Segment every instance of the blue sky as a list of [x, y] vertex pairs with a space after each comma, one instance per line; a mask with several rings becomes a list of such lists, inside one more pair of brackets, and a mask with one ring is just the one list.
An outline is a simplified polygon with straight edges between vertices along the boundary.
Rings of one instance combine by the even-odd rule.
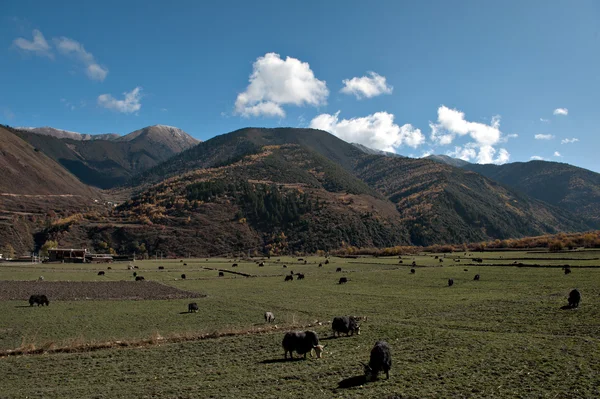
[[147, 1], [45, 2], [22, 0], [0, 4], [0, 122], [14, 126], [49, 126], [85, 133], [126, 133], [151, 124], [165, 124], [179, 127], [201, 140], [247, 126], [310, 126], [325, 129], [344, 139], [406, 155], [421, 156], [430, 152], [448, 154], [475, 162], [529, 161], [534, 156], [600, 171], [596, 153], [600, 145], [600, 131], [597, 120], [600, 103], [600, 3], [593, 1], [520, 1], [488, 2], [474, 1], [366, 2], [362, 1], [244, 2], [151, 2]]

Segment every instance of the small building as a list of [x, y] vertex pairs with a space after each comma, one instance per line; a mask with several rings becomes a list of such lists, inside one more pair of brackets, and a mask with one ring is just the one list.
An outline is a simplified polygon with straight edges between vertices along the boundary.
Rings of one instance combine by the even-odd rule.
[[85, 261], [88, 263], [112, 263], [114, 259], [113, 260], [113, 255], [109, 254], [96, 254], [86, 253], [85, 257]]
[[50, 262], [56, 262], [79, 263], [84, 263], [87, 252], [87, 249], [69, 249], [53, 248], [48, 250], [48, 256]]

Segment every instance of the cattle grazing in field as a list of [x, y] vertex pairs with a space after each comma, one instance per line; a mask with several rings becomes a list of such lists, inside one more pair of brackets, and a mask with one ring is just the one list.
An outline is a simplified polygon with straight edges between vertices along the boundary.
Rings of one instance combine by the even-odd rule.
[[577, 308], [578, 307], [581, 300], [581, 296], [580, 292], [576, 289], [573, 289], [569, 294], [568, 300], [569, 306], [569, 307], [573, 308]]
[[307, 261], [305, 259], [304, 262], [305, 266], [307, 263]]
[[111, 270], [113, 269], [109, 266], [108, 268], [107, 266], [107, 270]]
[[271, 312], [265, 312], [264, 316], [265, 320], [265, 322], [270, 323], [275, 321], [275, 317], [273, 313]]
[[159, 265], [158, 270], [164, 270], [165, 269], [164, 266], [160, 266]]
[[417, 273], [416, 272], [416, 271], [413, 267], [411, 270], [410, 268], [410, 273], [413, 274]]
[[137, 272], [133, 272], [133, 277], [136, 277], [137, 276]]
[[565, 276], [566, 274], [570, 274], [572, 272], [570, 267], [569, 266], [565, 266], [567, 267], [564, 267], [564, 272]]
[[187, 263], [184, 263], [183, 266], [187, 266]]
[[338, 284], [343, 284], [348, 282], [348, 281], [347, 277], [341, 277], [339, 280]]
[[105, 274], [105, 272], [104, 271], [100, 271], [96, 274], [99, 276], [104, 276]]
[[322, 263], [319, 263], [318, 267], [322, 267], [323, 266]]
[[403, 264], [403, 261], [401, 260], [400, 259], [399, 264]]
[[259, 265], [259, 267], [264, 267], [265, 266], [264, 262], [260, 262]]
[[299, 258], [298, 261], [300, 262], [304, 260], [303, 258]]
[[435, 259], [439, 259], [439, 256], [435, 256]]
[[134, 269], [139, 269], [139, 267], [138, 266], [134, 266], [133, 265]]
[[474, 277], [474, 281], [479, 281], [480, 279], [480, 275], [478, 274], [477, 273]]
[[343, 332], [346, 336], [355, 334], [360, 335], [360, 324], [358, 323], [358, 319], [353, 316], [341, 316], [339, 317], [334, 317], [332, 324], [333, 336], [340, 336]]
[[38, 279], [38, 281], [44, 281], [44, 277], [43, 276], [39, 276]]
[[311, 357], [314, 349], [317, 358], [321, 358], [324, 346], [319, 344], [319, 339], [317, 333], [314, 331], [292, 331], [286, 333], [283, 339], [282, 344], [284, 351], [284, 358], [287, 359], [288, 351], [292, 360], [293, 358], [293, 352], [297, 352], [299, 356], [303, 354], [305, 359], [307, 353], [311, 353]]
[[284, 263], [283, 268], [287, 268], [287, 264], [286, 266]]
[[329, 264], [329, 259], [326, 259], [325, 264]]
[[336, 272], [342, 272], [342, 268], [341, 267], [337, 267], [339, 268], [336, 268]]
[[220, 277], [224, 277], [224, 272], [219, 272], [218, 276]]
[[305, 275], [301, 273], [297, 273], [296, 276], [297, 276], [297, 280], [303, 280], [305, 277]]
[[293, 281], [293, 275], [286, 275], [284, 281]]
[[39, 305], [37, 306], [44, 305], [49, 306], [49, 301], [46, 295], [40, 294], [35, 294], [30, 296], [29, 301], [30, 306], [32, 306], [35, 304]]
[[462, 269], [466, 272], [469, 270], [467, 269]]
[[135, 281], [143, 281], [145, 280], [143, 276], [136, 276], [135, 279]]
[[237, 267], [238, 265], [239, 264], [236, 263], [232, 264], [232, 267]]
[[186, 274], [181, 274], [181, 279], [186, 279]]
[[389, 345], [384, 341], [377, 341], [371, 351], [369, 364], [363, 364], [364, 368], [365, 377], [367, 381], [372, 381], [377, 379], [379, 372], [383, 371], [386, 375], [386, 378], [389, 379], [389, 371], [392, 365], [391, 350]]
[[413, 261], [412, 264], [412, 266], [416, 266], [416, 261]]
[[189, 303], [188, 306], [188, 312], [190, 313], [194, 312], [198, 312], [199, 311], [199, 307], [197, 303], [193, 302], [195, 303]]
[[448, 279], [448, 285], [449, 287], [453, 285], [454, 284], [454, 280], [452, 279]]
[[443, 263], [443, 259], [441, 257], [439, 260], [440, 263]]

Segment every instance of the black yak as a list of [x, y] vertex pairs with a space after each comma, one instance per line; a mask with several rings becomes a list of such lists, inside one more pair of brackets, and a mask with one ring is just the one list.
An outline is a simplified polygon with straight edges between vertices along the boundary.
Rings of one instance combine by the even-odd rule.
[[577, 308], [578, 307], [581, 300], [581, 295], [580, 293], [576, 288], [569, 293], [568, 301], [569, 305], [569, 307], [573, 308]]
[[305, 275], [301, 273], [297, 273], [296, 276], [297, 274], [297, 279], [299, 280], [303, 280], [305, 277]]
[[371, 351], [369, 364], [363, 364], [364, 368], [365, 377], [368, 382], [377, 379], [378, 374], [382, 371], [386, 373], [386, 378], [389, 379], [389, 371], [392, 365], [391, 352], [389, 345], [384, 341], [377, 341]]
[[284, 281], [293, 281], [293, 275], [286, 275]]
[[186, 279], [186, 274], [181, 274], [181, 279]]
[[283, 339], [282, 344], [284, 351], [284, 358], [287, 359], [288, 351], [290, 355], [293, 360], [293, 352], [295, 351], [300, 355], [304, 355], [305, 359], [307, 353], [311, 353], [311, 357], [314, 349], [317, 358], [321, 358], [324, 346], [319, 344], [319, 339], [317, 333], [314, 331], [292, 331], [286, 333]]
[[164, 270], [165, 269], [164, 266], [160, 266], [159, 265], [158, 270]]
[[194, 312], [198, 312], [199, 308], [198, 304], [194, 302], [195, 303], [189, 303], [188, 306], [188, 311], [189, 313]]
[[337, 267], [339, 268], [336, 268], [336, 272], [342, 272], [342, 268], [341, 267]]
[[449, 287], [453, 285], [454, 283], [453, 279], [449, 279], [448, 281], [448, 285]]
[[145, 280], [143, 276], [136, 276], [135, 279], [135, 281], [143, 281]]
[[479, 281], [480, 279], [480, 275], [478, 274], [477, 273], [474, 277], [474, 281]]
[[104, 276], [105, 274], [105, 272], [104, 271], [100, 271], [96, 274], [99, 276]]
[[416, 272], [416, 271], [414, 268], [410, 270], [411, 275], [412, 274], [415, 274]]
[[43, 305], [49, 306], [49, 301], [46, 295], [40, 294], [30, 295], [29, 302], [30, 306], [33, 306], [33, 304], [37, 304], [38, 306]]
[[348, 281], [347, 277], [341, 277], [339, 280], [339, 284], [343, 284], [348, 282]]
[[218, 275], [220, 277], [224, 277], [224, 272], [219, 272]]
[[357, 319], [353, 316], [343, 316], [339, 317], [335, 317], [332, 322], [333, 336], [340, 336], [343, 332], [346, 336], [355, 334], [360, 335], [360, 326]]

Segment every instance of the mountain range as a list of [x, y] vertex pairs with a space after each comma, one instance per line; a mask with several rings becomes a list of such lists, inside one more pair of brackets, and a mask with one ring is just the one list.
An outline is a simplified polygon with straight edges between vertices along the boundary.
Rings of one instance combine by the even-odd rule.
[[[326, 132], [312, 129], [276, 128], [244, 128], [200, 143], [179, 129], [156, 125], [119, 137], [101, 138], [63, 138], [21, 129], [4, 129], [4, 135], [12, 134], [11, 146], [28, 148], [29, 153], [21, 156], [25, 163], [29, 156], [56, 163], [41, 170], [63, 170], [68, 186], [55, 186], [56, 192], [88, 188], [90, 198], [109, 195], [119, 199], [117, 208], [81, 209], [81, 216], [57, 227], [39, 229], [35, 234], [36, 246], [51, 238], [66, 246], [84, 246], [100, 251], [110, 247], [120, 252], [159, 251], [176, 256], [187, 254], [202, 256], [254, 250], [260, 253], [310, 252], [336, 249], [342, 246], [378, 247], [468, 242], [519, 237], [565, 231], [583, 231], [598, 228], [600, 175], [571, 165], [541, 162], [501, 165], [475, 165], [443, 156], [415, 159], [374, 152], [363, 146], [347, 143]], [[35, 174], [29, 170], [22, 178], [33, 179]], [[35, 193], [35, 185], [22, 190]], [[89, 186], [112, 189], [109, 193]], [[11, 187], [0, 185], [3, 192]]]

